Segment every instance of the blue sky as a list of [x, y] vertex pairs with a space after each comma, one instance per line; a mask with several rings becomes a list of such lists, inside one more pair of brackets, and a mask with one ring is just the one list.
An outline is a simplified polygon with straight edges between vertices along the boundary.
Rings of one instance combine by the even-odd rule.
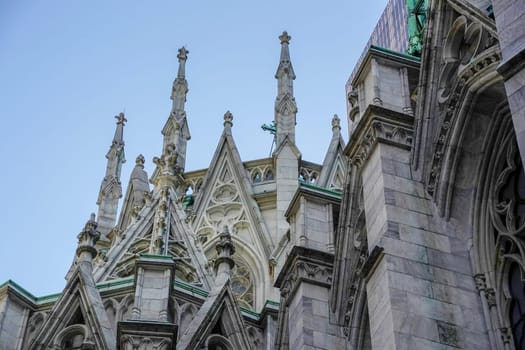
[[224, 111], [229, 110], [234, 114], [234, 137], [243, 160], [263, 158], [269, 155], [272, 137], [260, 129], [261, 124], [271, 122], [276, 91], [275, 71], [278, 63], [280, 45], [277, 37], [285, 29], [292, 37], [290, 47], [296, 78], [294, 86], [298, 108], [296, 141], [305, 160], [321, 163], [331, 136], [330, 120], [336, 112], [344, 122], [343, 132], [347, 141], [345, 93], [344, 86], [387, 0], [363, 2], [354, 0], [298, 1], [86, 1], [34, 1], [2, 0], [0, 4], [0, 113], [3, 134], [0, 140], [0, 154], [5, 166], [0, 173], [3, 197], [1, 205], [0, 283], [10, 278], [37, 296], [60, 292], [65, 284], [64, 277], [74, 256], [77, 235], [92, 212], [98, 211], [95, 203], [106, 166], [105, 155], [110, 145], [115, 126], [114, 116], [124, 110], [128, 121], [124, 133], [127, 163], [123, 167], [122, 182], [125, 187], [138, 154], [145, 155], [148, 174], [153, 172], [152, 158], [160, 154], [162, 138], [160, 132], [171, 109], [170, 91], [177, 68], [177, 49], [184, 45], [190, 51], [186, 70], [189, 90], [186, 107], [192, 138], [188, 145], [186, 170], [194, 170], [208, 167], [221, 131]]

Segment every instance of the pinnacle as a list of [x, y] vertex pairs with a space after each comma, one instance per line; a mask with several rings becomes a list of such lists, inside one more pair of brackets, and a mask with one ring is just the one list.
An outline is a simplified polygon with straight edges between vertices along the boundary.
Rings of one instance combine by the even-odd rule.
[[233, 121], [233, 116], [231, 112], [228, 110], [224, 115], [224, 121], [223, 125], [226, 127], [227, 126], [231, 127], [233, 126], [232, 119]]
[[136, 166], [138, 166], [142, 168], [144, 168], [145, 160], [144, 156], [141, 154], [139, 154], [136, 159]]
[[80, 256], [84, 251], [89, 254], [81, 260], [90, 259], [95, 257], [97, 253], [95, 246], [100, 237], [100, 232], [97, 231], [97, 223], [95, 220], [95, 215], [96, 214], [92, 213], [89, 220], [86, 223], [82, 231], [77, 235], [78, 241], [77, 255]]
[[334, 130], [337, 129], [341, 130], [340, 123], [340, 119], [337, 114], [334, 114], [334, 115], [331, 122], [333, 131]]

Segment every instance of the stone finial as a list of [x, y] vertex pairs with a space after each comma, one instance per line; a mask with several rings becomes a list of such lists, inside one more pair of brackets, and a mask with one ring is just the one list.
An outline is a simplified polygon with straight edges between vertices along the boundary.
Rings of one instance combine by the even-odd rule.
[[77, 235], [78, 241], [77, 256], [81, 257], [82, 253], [86, 252], [90, 254], [90, 258], [94, 258], [97, 253], [95, 246], [97, 242], [100, 237], [100, 234], [97, 230], [97, 223], [95, 220], [95, 215], [96, 214], [92, 213], [89, 220], [86, 223], [82, 231]]
[[232, 113], [228, 110], [224, 115], [224, 121], [223, 125], [226, 127], [227, 126], [232, 127], [233, 125], [233, 121], [232, 123], [233, 117]]
[[337, 114], [334, 114], [334, 115], [331, 122], [332, 126], [332, 130], [339, 130], [341, 129], [340, 124], [340, 119]]
[[231, 239], [231, 234], [230, 236], [229, 230], [227, 226], [223, 226], [223, 233], [222, 231], [219, 235], [219, 240], [216, 244], [216, 249], [219, 256], [220, 257], [231, 257], [235, 252], [235, 248]]
[[215, 246], [218, 256], [215, 261], [214, 266], [216, 271], [216, 275], [217, 281], [223, 281], [229, 278], [232, 270], [235, 264], [231, 256], [235, 253], [235, 249], [227, 226], [224, 226], [223, 231], [219, 235], [219, 239], [216, 243]]
[[153, 157], [153, 163], [156, 164], [160, 171], [160, 175], [175, 175], [177, 171], [176, 167], [178, 155], [176, 151], [176, 147], [173, 143], [169, 143], [171, 144], [166, 145], [164, 152], [161, 157]]
[[136, 166], [137, 166], [143, 169], [144, 167], [145, 161], [145, 157], [141, 154], [139, 154], [136, 159]]
[[125, 125], [125, 122], [127, 122], [127, 119], [125, 118], [125, 114], [122, 112], [120, 113], [116, 116], [115, 117], [117, 120], [117, 125], [121, 125], [119, 124]]
[[288, 35], [287, 31], [283, 31], [283, 32], [279, 37], [281, 44], [285, 44], [283, 43], [289, 44], [291, 37], [292, 36]]
[[177, 57], [179, 60], [180, 61], [185, 61], [187, 60], [187, 56], [189, 52], [184, 46], [178, 50], [178, 54]]

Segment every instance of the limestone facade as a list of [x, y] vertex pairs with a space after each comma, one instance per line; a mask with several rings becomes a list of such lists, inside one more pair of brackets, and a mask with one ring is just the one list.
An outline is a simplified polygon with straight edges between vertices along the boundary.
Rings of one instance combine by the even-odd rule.
[[234, 115], [224, 113], [223, 131], [208, 169], [186, 171], [185, 164], [191, 121], [184, 108], [189, 89], [184, 69], [190, 51], [179, 49], [179, 68], [172, 90], [173, 107], [162, 130], [163, 144], [161, 154], [153, 159], [156, 169], [149, 179], [144, 169], [145, 158], [139, 155], [124, 194], [119, 172], [124, 160], [124, 114], [117, 116], [116, 132], [107, 156], [108, 163], [98, 198], [99, 214], [90, 218], [78, 236], [79, 244], [62, 293], [37, 298], [11, 280], [0, 286], [0, 349], [362, 349], [525, 349], [525, 241], [524, 110], [525, 5], [518, 0], [471, 1], [461, 0], [430, 0], [425, 3], [426, 12], [420, 58], [373, 45], [368, 48], [347, 86], [349, 142], [343, 140], [339, 116], [326, 128], [333, 136], [322, 165], [303, 160], [295, 139], [296, 124], [300, 126], [293, 90], [295, 75], [290, 54], [291, 37], [285, 32], [280, 36], [281, 50], [276, 76], [275, 127], [276, 150], [270, 158], [242, 161], [234, 140]]

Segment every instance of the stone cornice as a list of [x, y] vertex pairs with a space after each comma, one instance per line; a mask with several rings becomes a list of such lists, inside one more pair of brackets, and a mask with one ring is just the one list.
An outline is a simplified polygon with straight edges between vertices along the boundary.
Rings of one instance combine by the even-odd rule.
[[410, 67], [415, 69], [419, 69], [420, 65], [420, 59], [417, 57], [401, 53], [380, 47], [372, 45], [367, 51], [359, 65], [354, 71], [349, 82], [351, 86], [356, 86], [363, 79], [362, 75], [366, 72], [370, 64], [370, 61], [374, 58], [387, 61], [392, 65]]
[[296, 212], [300, 201], [298, 200], [303, 196], [309, 199], [314, 199], [318, 201], [340, 205], [341, 198], [341, 194], [331, 190], [305, 183], [300, 182], [299, 186], [290, 202], [289, 206], [287, 210], [284, 215], [288, 220], [292, 213]]
[[348, 144], [345, 150], [345, 154], [350, 158], [351, 162], [360, 168], [368, 158], [375, 145], [379, 142], [392, 145], [409, 150], [411, 149], [413, 138], [413, 126], [414, 118], [409, 115], [391, 110], [377, 105], [369, 105], [351, 136]]
[[525, 49], [522, 49], [510, 58], [500, 63], [497, 69], [498, 73], [500, 73], [503, 77], [505, 81], [512, 77], [518, 72], [525, 69]]
[[332, 254], [300, 246], [294, 246], [289, 254], [285, 263], [275, 282], [274, 286], [280, 288], [281, 296], [287, 305], [290, 299], [302, 282], [317, 285], [328, 288], [330, 288], [332, 281], [334, 254]]

